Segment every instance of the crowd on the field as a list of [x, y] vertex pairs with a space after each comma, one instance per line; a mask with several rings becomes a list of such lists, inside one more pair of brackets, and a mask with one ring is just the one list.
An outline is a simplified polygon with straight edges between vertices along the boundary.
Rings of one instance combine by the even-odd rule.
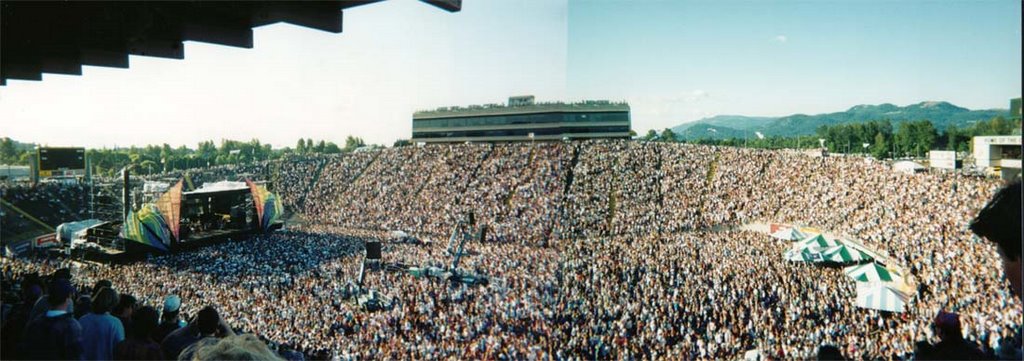
[[[621, 141], [555, 143], [429, 145], [291, 161], [268, 166], [269, 181], [290, 211], [303, 219], [297, 229], [127, 264], [109, 266], [3, 259], [4, 287], [33, 272], [45, 276], [67, 265], [80, 300], [95, 283], [108, 279], [117, 293], [133, 295], [139, 306], [164, 307], [171, 296], [180, 299], [180, 320], [194, 323], [205, 306], [214, 306], [229, 330], [257, 335], [282, 357], [293, 357], [292, 349], [314, 358], [455, 359], [737, 359], [752, 349], [771, 359], [813, 358], [828, 344], [847, 358], [860, 359], [923, 357], [927, 346], [963, 337], [965, 354], [991, 358], [1020, 358], [1022, 305], [1003, 278], [995, 245], [974, 237], [966, 225], [1001, 185], [999, 181], [956, 173], [900, 174], [881, 162], [852, 157], [812, 157], [795, 152]], [[859, 240], [882, 255], [887, 265], [902, 268], [916, 291], [905, 313], [888, 313], [854, 307], [855, 286], [839, 269], [786, 261], [780, 256], [790, 243], [736, 227], [769, 221], [812, 226]], [[490, 229], [484, 242], [468, 242], [460, 269], [490, 278], [489, 286], [454, 284], [395, 270], [370, 270], [365, 285], [393, 303], [393, 308], [371, 313], [340, 297], [359, 274], [365, 240], [384, 240], [384, 262], [417, 267], [447, 267], [453, 260], [447, 250], [449, 233], [469, 212]], [[392, 231], [401, 231], [427, 242], [397, 242]], [[46, 292], [24, 293], [14, 298], [25, 304]], [[167, 341], [151, 337], [168, 359]]]

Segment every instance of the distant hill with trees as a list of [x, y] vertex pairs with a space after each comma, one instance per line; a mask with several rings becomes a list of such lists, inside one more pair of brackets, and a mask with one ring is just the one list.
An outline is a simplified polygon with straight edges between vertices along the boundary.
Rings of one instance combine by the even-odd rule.
[[679, 137], [686, 140], [707, 139], [717, 139], [722, 140], [731, 138], [754, 137], [756, 132], [769, 136], [792, 137], [803, 135], [815, 135], [820, 127], [888, 120], [894, 126], [898, 126], [901, 122], [928, 120], [937, 131], [944, 131], [947, 127], [968, 128], [980, 121], [990, 120], [997, 116], [1005, 116], [1009, 113], [1006, 109], [972, 110], [941, 101], [929, 101], [900, 107], [889, 103], [875, 105], [857, 105], [845, 111], [815, 115], [797, 114], [781, 117], [752, 117], [736, 115], [724, 115], [707, 118], [673, 127], [672, 131]]
[[886, 158], [910, 156], [925, 157], [930, 150], [953, 150], [963, 152], [969, 151], [972, 137], [977, 136], [1021, 134], [1021, 122], [1019, 118], [1010, 118], [998, 115], [990, 119], [971, 122], [969, 126], [961, 127], [955, 124], [948, 124], [943, 130], [929, 120], [902, 121], [897, 123], [887, 120], [877, 120], [855, 123], [844, 123], [833, 125], [821, 125], [812, 134], [788, 136], [747, 134], [733, 130], [729, 137], [710, 137], [688, 140], [676, 134], [674, 130], [666, 128], [660, 132], [651, 129], [642, 139], [651, 141], [680, 142], [688, 143], [775, 149], [788, 148], [816, 148], [820, 146], [819, 138], [830, 152], [843, 153], [866, 153], [880, 159]]

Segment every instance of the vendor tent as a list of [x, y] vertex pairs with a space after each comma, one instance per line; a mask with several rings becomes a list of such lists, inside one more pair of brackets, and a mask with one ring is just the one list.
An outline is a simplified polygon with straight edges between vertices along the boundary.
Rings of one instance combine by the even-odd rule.
[[892, 312], [905, 312], [906, 306], [909, 302], [910, 297], [906, 294], [888, 285], [878, 283], [866, 284], [859, 283], [857, 289], [857, 293], [855, 305], [862, 308], [874, 309]]
[[801, 249], [799, 250], [787, 250], [784, 254], [784, 258], [789, 261], [797, 262], [816, 263], [825, 261], [822, 254], [818, 252], [813, 252], [808, 249]]
[[911, 174], [918, 172], [924, 171], [926, 168], [922, 165], [918, 163], [911, 161], [900, 161], [893, 164], [893, 170], [896, 171]]
[[815, 235], [812, 235], [805, 238], [794, 245], [794, 249], [797, 250], [807, 249], [814, 252], [842, 245], [837, 240], [828, 238], [820, 234]]
[[902, 283], [903, 279], [902, 275], [898, 272], [885, 267], [877, 263], [873, 262], [872, 263], [848, 267], [844, 269], [844, 273], [855, 281], [864, 283], [869, 282], [898, 283]]
[[826, 261], [830, 261], [840, 263], [852, 263], [856, 262], [869, 261], [874, 260], [871, 256], [855, 248], [844, 245], [840, 245], [826, 249], [821, 252], [823, 257]]
[[793, 228], [781, 228], [775, 232], [771, 234], [772, 237], [783, 240], [791, 241], [795, 241], [803, 239], [807, 236], [806, 235], [797, 230], [794, 226]]

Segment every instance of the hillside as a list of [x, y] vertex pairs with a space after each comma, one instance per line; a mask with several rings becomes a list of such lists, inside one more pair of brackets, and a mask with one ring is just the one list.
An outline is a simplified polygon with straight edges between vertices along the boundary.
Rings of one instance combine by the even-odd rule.
[[789, 136], [813, 134], [819, 126], [889, 119], [895, 124], [903, 121], [928, 119], [940, 130], [952, 124], [962, 127], [968, 126], [979, 120], [987, 120], [999, 115], [1008, 115], [1006, 109], [972, 110], [960, 107], [943, 101], [938, 102], [928, 101], [901, 107], [887, 103], [876, 105], [857, 105], [845, 111], [815, 115], [797, 114], [781, 117], [760, 117], [732, 115], [716, 116], [682, 124], [671, 129], [685, 139], [715, 138], [720, 139], [735, 137], [752, 136], [755, 131], [771, 136]]

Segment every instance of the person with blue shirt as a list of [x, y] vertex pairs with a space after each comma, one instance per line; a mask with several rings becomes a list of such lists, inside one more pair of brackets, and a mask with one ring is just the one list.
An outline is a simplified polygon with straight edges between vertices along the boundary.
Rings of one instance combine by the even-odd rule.
[[110, 288], [104, 287], [98, 291], [92, 305], [92, 312], [84, 316], [79, 320], [83, 330], [84, 350], [83, 355], [85, 360], [113, 360], [114, 349], [117, 344], [125, 339], [125, 332], [121, 320], [109, 313], [117, 303], [119, 299], [117, 292]]

